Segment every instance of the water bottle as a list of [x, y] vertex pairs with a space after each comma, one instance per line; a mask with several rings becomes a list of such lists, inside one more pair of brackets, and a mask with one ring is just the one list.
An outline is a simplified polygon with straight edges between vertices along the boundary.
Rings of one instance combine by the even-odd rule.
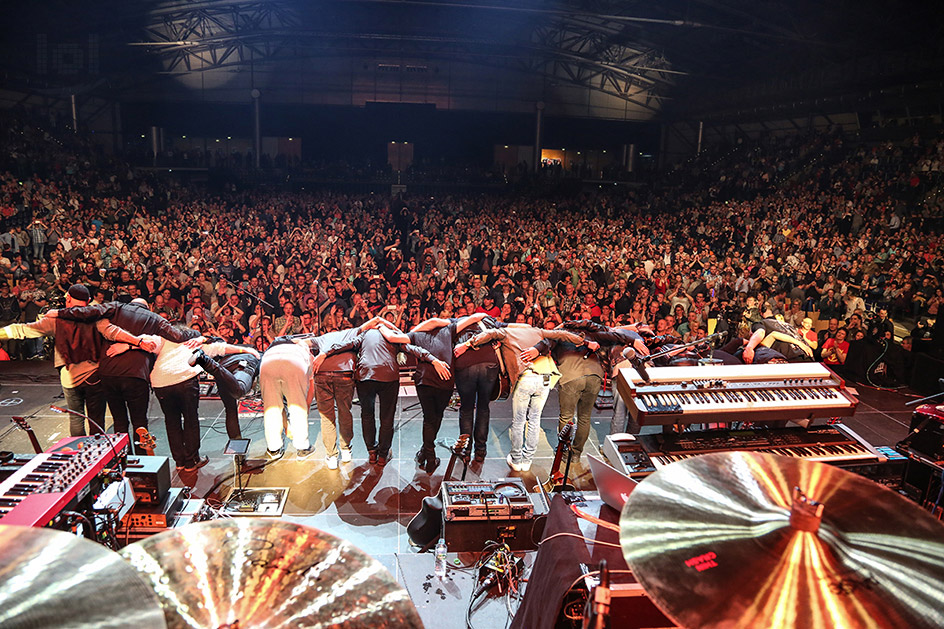
[[437, 577], [441, 579], [445, 577], [447, 569], [447, 561], [446, 557], [447, 553], [447, 547], [444, 538], [440, 538], [435, 548], [435, 566], [434, 570]]

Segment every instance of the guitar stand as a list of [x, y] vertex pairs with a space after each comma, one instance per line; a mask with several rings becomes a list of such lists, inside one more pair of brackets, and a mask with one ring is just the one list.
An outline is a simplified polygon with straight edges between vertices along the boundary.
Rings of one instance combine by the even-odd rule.
[[553, 493], [558, 493], [566, 491], [575, 491], [575, 487], [567, 482], [571, 465], [573, 454], [573, 450], [570, 444], [567, 447], [567, 460], [565, 466], [564, 475], [562, 482], [552, 487], [550, 491]]

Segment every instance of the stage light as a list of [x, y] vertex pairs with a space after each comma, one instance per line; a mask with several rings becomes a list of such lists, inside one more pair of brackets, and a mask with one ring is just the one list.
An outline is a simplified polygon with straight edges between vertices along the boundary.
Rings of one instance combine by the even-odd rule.
[[233, 138], [231, 136], [226, 136], [228, 137], [225, 139], [230, 140]]
[[181, 139], [185, 139], [188, 137], [185, 135], [180, 136], [183, 138]]

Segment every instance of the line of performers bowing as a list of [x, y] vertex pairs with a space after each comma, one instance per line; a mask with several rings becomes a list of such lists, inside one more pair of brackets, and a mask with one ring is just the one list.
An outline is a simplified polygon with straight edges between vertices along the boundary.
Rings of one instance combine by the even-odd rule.
[[[612, 328], [588, 321], [570, 321], [555, 329], [540, 329], [521, 324], [506, 324], [482, 313], [458, 319], [427, 319], [405, 334], [380, 316], [352, 329], [277, 339], [261, 356], [253, 349], [199, 336], [193, 329], [173, 327], [139, 300], [87, 306], [87, 291], [69, 289], [65, 309], [50, 312], [36, 323], [11, 325], [0, 330], [0, 339], [55, 335], [55, 357], [68, 407], [90, 417], [93, 431], [104, 425], [105, 403], [113, 415], [115, 432], [129, 432], [147, 424], [148, 393], [153, 390], [164, 413], [170, 450], [178, 469], [192, 471], [208, 462], [200, 453], [199, 408], [199, 376], [203, 370], [213, 376], [226, 411], [226, 428], [229, 438], [240, 438], [238, 399], [249, 394], [258, 375], [264, 409], [264, 432], [269, 455], [282, 456], [286, 433], [301, 458], [313, 452], [308, 433], [308, 412], [313, 398], [317, 401], [328, 468], [351, 460], [354, 443], [352, 407], [355, 389], [360, 400], [362, 435], [371, 464], [383, 466], [390, 458], [403, 354], [416, 360], [414, 380], [423, 415], [422, 443], [415, 457], [418, 465], [430, 473], [436, 468], [435, 441], [454, 388], [460, 397], [459, 432], [472, 435], [476, 461], [484, 460], [488, 446], [490, 402], [508, 391], [512, 400], [511, 450], [505, 460], [514, 471], [528, 471], [539, 441], [540, 418], [551, 389], [559, 386], [560, 428], [577, 418], [573, 450], [577, 459], [588, 439], [592, 409], [611, 365], [618, 366], [626, 355], [647, 356], [652, 345], [665, 341], [633, 326]], [[736, 345], [745, 362], [756, 361], [762, 331], [771, 339], [784, 335], [784, 330], [768, 331], [762, 324]], [[611, 431], [626, 430], [628, 415], [618, 396]], [[84, 435], [84, 419], [71, 424], [72, 435]]]

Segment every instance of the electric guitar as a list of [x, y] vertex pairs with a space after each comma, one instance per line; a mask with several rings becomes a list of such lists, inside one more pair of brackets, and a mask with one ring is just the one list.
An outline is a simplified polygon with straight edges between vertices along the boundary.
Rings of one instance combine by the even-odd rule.
[[[408, 536], [412, 544], [421, 547], [420, 552], [425, 552], [440, 538], [443, 524], [443, 506], [438, 493], [425, 497], [422, 503], [421, 510], [411, 520], [407, 527]], [[452, 455], [443, 477], [443, 482], [450, 480], [457, 461], [461, 460], [467, 469], [471, 447], [471, 435], [465, 434], [459, 436], [452, 449]], [[461, 476], [465, 479], [465, 470]]]
[[43, 450], [39, 443], [37, 438], [26, 418], [18, 416], [12, 416], [11, 420], [15, 423], [17, 427], [27, 432], [29, 440], [36, 454], [42, 454]]
[[556, 491], [573, 491], [574, 487], [566, 482], [567, 478], [566, 474], [560, 472], [560, 468], [565, 452], [569, 452], [576, 430], [575, 422], [571, 421], [564, 426], [559, 432], [558, 436], [559, 440], [551, 470], [547, 481], [543, 484], [545, 491], [549, 492]]
[[150, 434], [146, 427], [140, 427], [136, 429], [136, 433], [138, 440], [135, 445], [139, 446], [144, 451], [147, 456], [154, 456], [154, 449], [156, 446], [156, 440], [154, 436]]
[[[499, 374], [490, 396], [490, 401], [505, 400], [509, 397], [512, 388], [510, 378], [501, 351], [501, 342], [496, 340], [489, 343], [495, 352], [496, 360], [499, 367]], [[490, 330], [481, 320], [478, 324], [481, 331]]]

